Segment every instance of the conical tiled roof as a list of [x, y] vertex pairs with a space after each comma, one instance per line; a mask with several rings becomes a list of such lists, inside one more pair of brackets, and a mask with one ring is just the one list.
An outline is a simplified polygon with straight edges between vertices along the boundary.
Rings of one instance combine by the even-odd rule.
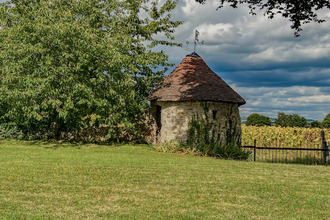
[[197, 53], [193, 53], [186, 56], [178, 66], [165, 78], [164, 82], [157, 87], [155, 91], [150, 94], [147, 100], [154, 101], [152, 100], [159, 101], [214, 101], [235, 103], [242, 105], [246, 103], [244, 99], [238, 94], [216, 74], [212, 71]]

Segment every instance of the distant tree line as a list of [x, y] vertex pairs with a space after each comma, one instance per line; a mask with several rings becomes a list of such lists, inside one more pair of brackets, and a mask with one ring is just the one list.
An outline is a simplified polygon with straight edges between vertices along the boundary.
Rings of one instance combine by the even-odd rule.
[[284, 127], [305, 127], [307, 126], [307, 122], [306, 118], [303, 117], [298, 115], [299, 114], [288, 114], [288, 115], [283, 112], [279, 112], [281, 113], [278, 113], [278, 117], [275, 121], [275, 125], [277, 126]]
[[[315, 127], [322, 128], [330, 128], [330, 113], [326, 116], [322, 122], [318, 121], [314, 121], [309, 124], [307, 122], [306, 118], [302, 117], [297, 114], [286, 114], [283, 112], [279, 112], [278, 115], [277, 119], [275, 119], [275, 126], [286, 127], [308, 127], [317, 128]], [[255, 113], [253, 113], [247, 117], [246, 125], [253, 126], [271, 126], [272, 124], [270, 117], [265, 116]]]

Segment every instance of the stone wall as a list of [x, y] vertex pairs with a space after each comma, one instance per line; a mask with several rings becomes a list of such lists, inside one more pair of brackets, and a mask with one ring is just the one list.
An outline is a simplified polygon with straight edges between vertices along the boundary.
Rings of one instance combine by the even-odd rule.
[[185, 143], [187, 140], [188, 125], [192, 118], [205, 118], [205, 108], [208, 115], [209, 120], [213, 125], [213, 129], [215, 129], [216, 133], [220, 135], [220, 140], [221, 144], [226, 145], [230, 142], [239, 145], [241, 144], [241, 125], [239, 111], [237, 104], [218, 102], [210, 102], [186, 101], [184, 102], [153, 102], [152, 101], [150, 111], [156, 122], [156, 107], [157, 105], [161, 106], [161, 128], [159, 134], [155, 131], [156, 136], [152, 140], [153, 143], [163, 143], [167, 141], [176, 141]]

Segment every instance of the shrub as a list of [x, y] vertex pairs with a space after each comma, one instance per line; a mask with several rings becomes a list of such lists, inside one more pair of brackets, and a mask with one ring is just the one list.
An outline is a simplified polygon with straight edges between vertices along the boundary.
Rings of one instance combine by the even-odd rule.
[[322, 123], [318, 121], [312, 121], [310, 125], [311, 128], [321, 128], [322, 127]]
[[211, 151], [208, 152], [208, 155], [226, 159], [232, 159], [243, 160], [247, 160], [251, 154], [252, 152], [244, 149], [236, 145], [231, 144], [224, 146], [217, 144], [219, 143], [214, 143], [214, 144], [209, 147], [211, 147]]
[[9, 124], [0, 124], [0, 138], [12, 138], [21, 139], [23, 138], [23, 134], [21, 130], [18, 129], [15, 125]]

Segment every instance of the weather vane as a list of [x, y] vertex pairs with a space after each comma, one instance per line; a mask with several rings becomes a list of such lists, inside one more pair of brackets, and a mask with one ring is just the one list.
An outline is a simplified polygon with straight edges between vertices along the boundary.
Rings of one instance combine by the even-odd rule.
[[[206, 43], [203, 41], [199, 42], [198, 35], [199, 37], [199, 33], [197, 29], [195, 31], [195, 36], [193, 44], [194, 42], [194, 52], [196, 52], [196, 46], [198, 43], [202, 44]], [[186, 44], [188, 45], [192, 42], [187, 41], [186, 40]]]

